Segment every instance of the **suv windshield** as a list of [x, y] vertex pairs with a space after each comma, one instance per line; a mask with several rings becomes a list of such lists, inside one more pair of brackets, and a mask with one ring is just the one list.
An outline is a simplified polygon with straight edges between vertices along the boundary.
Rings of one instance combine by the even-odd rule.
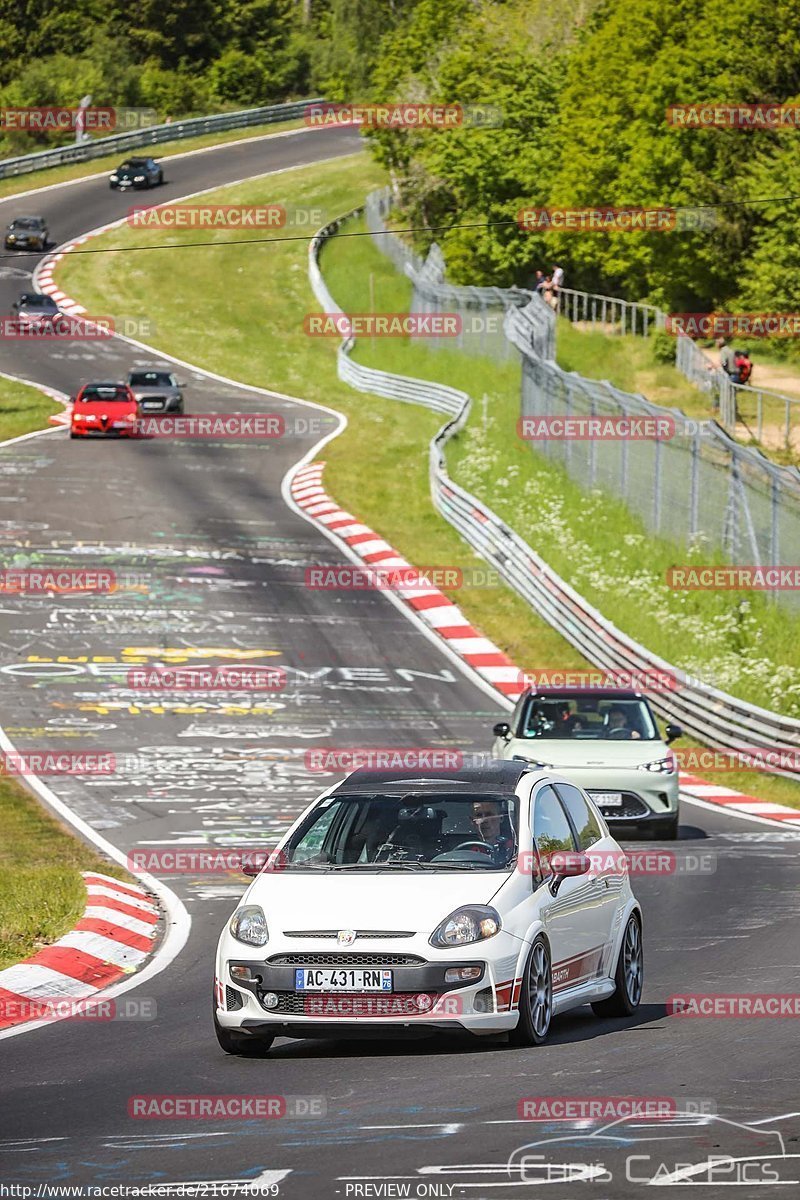
[[517, 736], [528, 739], [615, 740], [659, 740], [660, 736], [647, 703], [641, 698], [610, 697], [595, 693], [561, 694], [557, 697], [531, 696], [523, 712]]
[[276, 870], [465, 870], [506, 870], [516, 858], [517, 798], [476, 792], [467, 794], [444, 792], [433, 794], [336, 794], [323, 800], [285, 846], [274, 865]]
[[129, 376], [129, 382], [131, 386], [136, 386], [143, 387], [148, 386], [169, 387], [173, 386], [172, 376], [168, 373], [152, 371], [142, 371], [140, 372], [132, 372]]

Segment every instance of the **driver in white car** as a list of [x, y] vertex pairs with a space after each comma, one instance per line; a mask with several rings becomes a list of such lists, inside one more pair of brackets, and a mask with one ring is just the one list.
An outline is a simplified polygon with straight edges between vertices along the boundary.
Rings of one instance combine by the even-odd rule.
[[641, 735], [637, 730], [630, 727], [627, 719], [627, 715], [624, 709], [620, 707], [613, 707], [609, 710], [608, 719], [608, 735], [613, 735], [614, 731], [624, 731], [628, 738], [633, 739], [640, 739]]
[[472, 804], [472, 822], [478, 832], [480, 840], [486, 843], [491, 848], [494, 861], [498, 864], [505, 864], [514, 852], [515, 840], [511, 823], [502, 801], [482, 800]]

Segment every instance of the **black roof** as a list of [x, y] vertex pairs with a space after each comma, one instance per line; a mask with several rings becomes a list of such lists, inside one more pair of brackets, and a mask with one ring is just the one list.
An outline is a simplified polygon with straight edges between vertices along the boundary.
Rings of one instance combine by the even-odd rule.
[[503, 760], [488, 760], [485, 764], [478, 766], [465, 766], [457, 770], [439, 769], [434, 768], [399, 770], [359, 768], [338, 786], [344, 792], [397, 792], [401, 794], [411, 792], [467, 790], [500, 792], [513, 794], [520, 779], [531, 768], [527, 762]]
[[589, 696], [597, 698], [630, 699], [639, 699], [643, 697], [643, 693], [639, 690], [628, 688], [614, 688], [602, 686], [594, 687], [588, 686], [586, 687], [564, 687], [558, 688], [540, 687], [528, 689], [527, 696], [534, 696], [541, 699], [555, 699], [579, 696]]

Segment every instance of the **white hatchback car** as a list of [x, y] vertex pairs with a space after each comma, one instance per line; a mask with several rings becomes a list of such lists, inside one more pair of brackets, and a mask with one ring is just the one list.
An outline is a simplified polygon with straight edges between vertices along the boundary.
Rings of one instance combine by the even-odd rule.
[[240, 901], [218, 942], [214, 993], [214, 1027], [221, 1048], [232, 1055], [265, 1053], [276, 1036], [298, 1038], [414, 1034], [448, 1030], [488, 1035], [507, 1031], [516, 1044], [531, 1045], [545, 1041], [554, 1015], [590, 1002], [598, 1015], [625, 1017], [638, 1007], [643, 983], [642, 917], [630, 885], [626, 859], [591, 800], [575, 785], [517, 762], [497, 761], [478, 768], [414, 775], [360, 769], [324, 793], [298, 819]]

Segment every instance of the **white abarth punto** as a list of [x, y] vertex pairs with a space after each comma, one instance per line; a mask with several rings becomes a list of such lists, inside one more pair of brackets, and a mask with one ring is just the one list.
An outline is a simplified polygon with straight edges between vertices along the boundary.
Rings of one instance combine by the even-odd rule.
[[396, 1036], [452, 1031], [486, 1035], [507, 1032], [517, 1045], [534, 1045], [545, 1041], [554, 1015], [590, 1002], [597, 1015], [625, 1017], [639, 1005], [643, 980], [642, 917], [630, 885], [626, 859], [594, 805], [578, 786], [519, 762], [497, 761], [475, 768], [414, 774], [360, 769], [324, 793], [295, 823], [249, 888], [218, 940], [213, 1021], [221, 1049], [232, 1054], [264, 1054], [276, 1037]]

